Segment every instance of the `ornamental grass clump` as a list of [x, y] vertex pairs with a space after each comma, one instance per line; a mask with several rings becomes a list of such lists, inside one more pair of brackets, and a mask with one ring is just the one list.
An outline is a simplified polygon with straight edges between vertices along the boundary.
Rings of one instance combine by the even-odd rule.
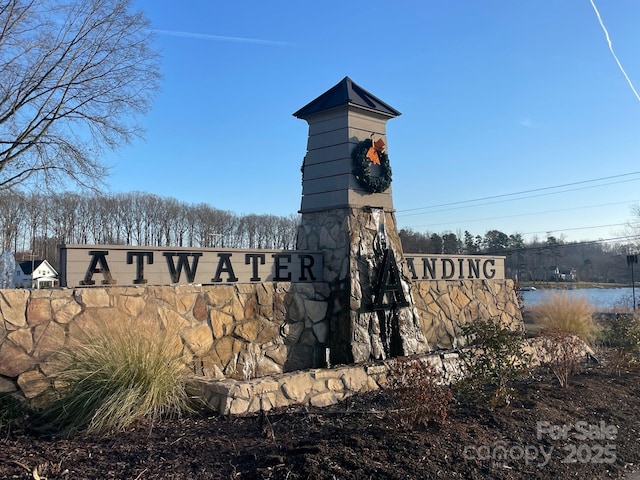
[[529, 310], [534, 323], [546, 330], [576, 335], [588, 344], [592, 344], [598, 332], [598, 327], [593, 317], [595, 309], [584, 296], [569, 296], [564, 292], [555, 292], [546, 296], [543, 302], [530, 308]]
[[167, 329], [152, 328], [129, 321], [115, 324], [102, 323], [84, 336], [77, 344], [59, 353], [54, 363], [57, 373], [56, 384], [61, 385], [58, 396], [47, 402], [40, 415], [40, 419], [44, 427], [68, 434], [84, 431], [88, 433], [99, 433], [123, 429], [139, 419], [155, 420], [161, 417], [178, 416], [191, 410], [187, 388], [188, 369], [182, 360], [179, 337]]

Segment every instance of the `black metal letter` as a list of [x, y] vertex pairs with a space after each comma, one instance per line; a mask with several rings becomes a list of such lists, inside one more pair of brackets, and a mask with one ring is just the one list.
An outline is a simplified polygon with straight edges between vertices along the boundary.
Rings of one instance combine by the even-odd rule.
[[[487, 279], [491, 279], [496, 275], [495, 264], [495, 260], [493, 259], [488, 259], [490, 260], [486, 260], [483, 264], [483, 272], [485, 276]], [[491, 273], [489, 274], [487, 267], [488, 264], [491, 264], [493, 268], [491, 269]]]
[[300, 274], [299, 281], [307, 281], [307, 276], [305, 275], [305, 271], [307, 272], [312, 282], [317, 279], [313, 273], [312, 268], [315, 261], [312, 255], [305, 254], [301, 254], [297, 256], [299, 256], [300, 262]]
[[418, 277], [415, 269], [414, 258], [412, 257], [407, 257], [405, 258], [407, 265], [407, 266], [411, 274], [411, 278], [414, 280], [418, 279]]
[[[423, 258], [423, 280], [432, 279], [432, 280], [436, 279], [436, 258]], [[429, 277], [427, 274], [428, 271]]]
[[[195, 279], [199, 258], [203, 253], [177, 252], [164, 252], [163, 255], [166, 259], [172, 283], [179, 283], [182, 271], [185, 270], [187, 277], [187, 283], [193, 283]], [[178, 260], [177, 269], [173, 261], [173, 256], [178, 256]], [[193, 257], [193, 261], [192, 265], [189, 264], [188, 259], [189, 255]]]
[[[453, 260], [452, 260], [448, 258], [444, 258], [441, 260], [442, 264], [442, 279], [444, 280], [452, 278], [455, 272], [455, 268]], [[450, 273], [447, 273], [447, 269], [446, 265], [448, 264], [449, 265], [451, 269]]]
[[237, 282], [238, 278], [235, 276], [232, 265], [230, 259], [233, 253], [218, 253], [218, 257], [220, 258], [214, 278], [212, 278], [212, 282], [222, 282], [220, 275], [224, 272], [228, 274], [228, 278], [227, 282]]
[[259, 281], [262, 279], [258, 275], [258, 259], [261, 265], [265, 265], [265, 254], [247, 253], [245, 256], [245, 265], [252, 264], [252, 276], [249, 281]]
[[275, 274], [274, 281], [291, 281], [291, 272], [287, 273], [286, 277], [281, 277], [281, 270], [286, 270], [288, 267], [288, 265], [281, 265], [280, 261], [283, 257], [289, 264], [291, 260], [291, 255], [285, 254], [274, 254], [272, 255], [275, 260]]
[[104, 278], [101, 283], [104, 285], [111, 285], [116, 284], [116, 280], [112, 278], [108, 264], [105, 257], [110, 252], [106, 251], [89, 251], [88, 254], [92, 256], [91, 262], [83, 280], [79, 282], [82, 285], [95, 285], [95, 282], [92, 278], [95, 273], [102, 273]]
[[126, 261], [127, 264], [133, 264], [133, 258], [136, 257], [136, 277], [133, 281], [134, 284], [145, 284], [148, 282], [144, 277], [144, 259], [146, 256], [148, 264], [153, 264], [153, 252], [133, 252], [129, 251], [131, 252], [127, 252]]
[[[376, 310], [384, 310], [390, 307], [405, 307], [410, 305], [405, 297], [401, 282], [400, 274], [396, 263], [393, 251], [385, 248], [383, 260], [380, 270], [377, 291], [375, 295], [373, 309]], [[385, 295], [390, 295], [392, 299], [391, 303], [385, 303]]]

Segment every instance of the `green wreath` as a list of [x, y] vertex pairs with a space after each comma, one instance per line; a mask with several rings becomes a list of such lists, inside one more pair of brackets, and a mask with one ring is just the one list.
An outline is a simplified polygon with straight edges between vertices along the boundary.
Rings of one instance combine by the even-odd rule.
[[388, 155], [384, 152], [379, 152], [378, 156], [380, 160], [381, 174], [377, 177], [371, 177], [371, 161], [367, 158], [366, 154], [373, 144], [371, 139], [367, 139], [358, 143], [352, 151], [351, 155], [353, 162], [353, 173], [360, 186], [372, 193], [378, 193], [383, 192], [390, 187], [392, 174]]

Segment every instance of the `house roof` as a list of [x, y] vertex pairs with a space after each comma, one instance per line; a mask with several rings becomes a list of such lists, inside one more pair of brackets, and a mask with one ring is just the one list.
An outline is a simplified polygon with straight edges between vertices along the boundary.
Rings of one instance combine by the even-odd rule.
[[401, 115], [401, 113], [389, 105], [367, 91], [355, 83], [347, 76], [340, 82], [293, 114], [295, 117], [304, 118], [312, 114], [338, 107], [346, 105], [353, 105], [361, 107], [381, 113], [391, 117], [395, 117]]
[[44, 262], [46, 265], [53, 273], [57, 275], [56, 271], [47, 260], [35, 259], [33, 260], [25, 261], [18, 264], [20, 268], [25, 275], [32, 275], [34, 271], [40, 267]]
[[37, 269], [44, 260], [35, 259], [33, 260], [25, 261], [19, 263], [19, 267], [20, 267], [24, 274], [29, 275], [36, 269]]

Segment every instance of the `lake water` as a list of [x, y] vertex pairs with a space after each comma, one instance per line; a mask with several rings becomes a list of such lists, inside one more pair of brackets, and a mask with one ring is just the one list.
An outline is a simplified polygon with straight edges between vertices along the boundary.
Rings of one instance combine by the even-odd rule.
[[[597, 311], [603, 311], [615, 308], [625, 307], [631, 310], [633, 307], [633, 290], [630, 286], [623, 288], [592, 288], [569, 290], [561, 290], [571, 297], [574, 296], [580, 296], [584, 297], [595, 307]], [[525, 308], [533, 306], [544, 301], [545, 297], [554, 292], [558, 292], [560, 290], [550, 289], [539, 289], [534, 291], [523, 291], [524, 304]], [[640, 305], [640, 287], [636, 286], [636, 306]]]

